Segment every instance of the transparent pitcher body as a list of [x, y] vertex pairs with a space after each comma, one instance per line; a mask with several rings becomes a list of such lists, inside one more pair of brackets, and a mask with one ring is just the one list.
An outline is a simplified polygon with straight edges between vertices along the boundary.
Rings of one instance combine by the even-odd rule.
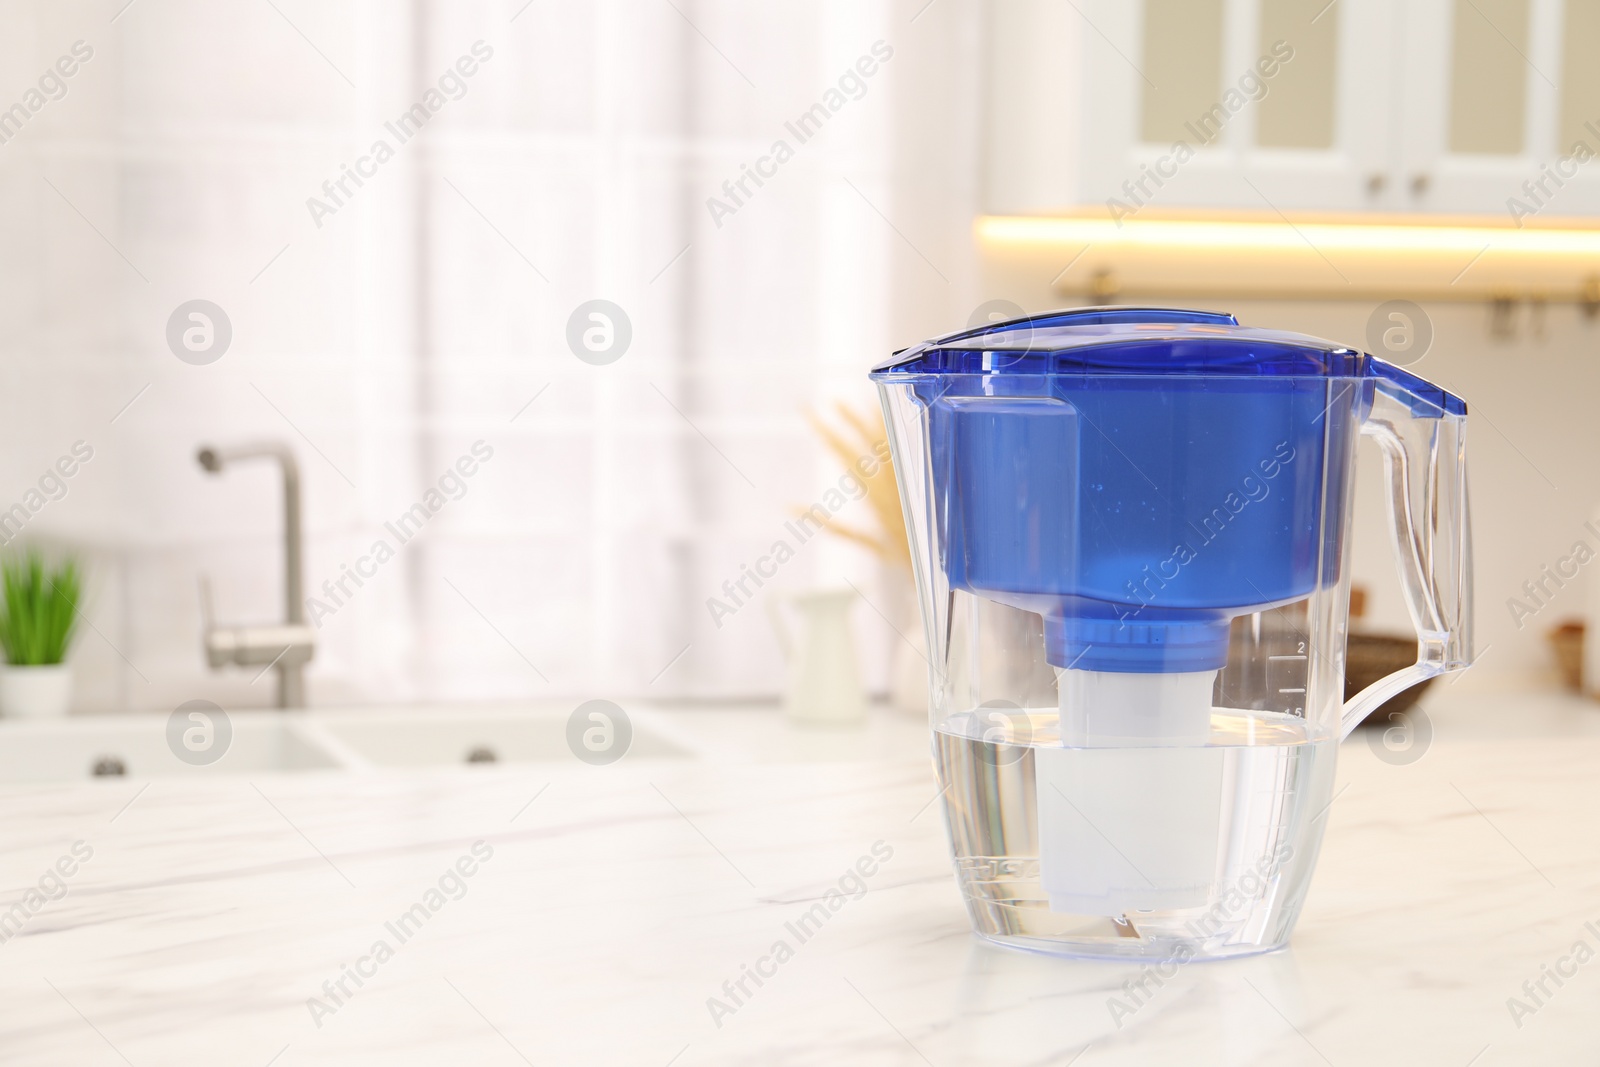
[[[1076, 955], [1181, 959], [1238, 955], [1281, 947], [1298, 917], [1326, 825], [1338, 740], [1376, 704], [1419, 678], [1465, 666], [1470, 638], [1461, 403], [1401, 371], [1327, 342], [1238, 328], [1228, 316], [1129, 309], [1035, 318], [930, 342], [875, 370], [890, 431], [927, 637], [933, 750], [957, 877], [977, 933], [1008, 944]], [[1378, 437], [1390, 462], [1392, 530], [1419, 634], [1419, 663], [1346, 704], [1342, 696], [1349, 578], [1345, 564], [1356, 442], [1364, 432]]]

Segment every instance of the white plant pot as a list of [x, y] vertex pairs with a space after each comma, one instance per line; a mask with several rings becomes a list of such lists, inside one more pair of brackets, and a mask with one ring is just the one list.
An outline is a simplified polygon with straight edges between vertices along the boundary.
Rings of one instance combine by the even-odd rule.
[[71, 695], [71, 670], [66, 664], [17, 666], [8, 664], [0, 667], [0, 714], [7, 718], [28, 719], [61, 717], [67, 714]]

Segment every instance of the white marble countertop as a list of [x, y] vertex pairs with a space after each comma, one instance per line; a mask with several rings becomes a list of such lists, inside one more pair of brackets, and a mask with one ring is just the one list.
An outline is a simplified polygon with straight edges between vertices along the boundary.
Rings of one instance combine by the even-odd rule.
[[[1033, 956], [984, 945], [972, 936], [949, 869], [930, 765], [920, 753], [896, 754], [921, 728], [888, 721], [868, 732], [876, 756], [851, 762], [768, 762], [787, 732], [774, 718], [751, 721], [752, 752], [730, 746], [707, 760], [293, 775], [3, 788], [0, 902], [25, 901], [19, 929], [0, 926], [0, 1061], [7, 1065], [606, 1064], [1082, 1064], [1592, 1064], [1600, 1059], [1600, 960], [1570, 956], [1577, 941], [1600, 951], [1600, 735], [1570, 710], [1534, 712], [1571, 725], [1517, 738], [1437, 711], [1433, 746], [1410, 766], [1383, 763], [1361, 739], [1345, 745], [1323, 855], [1292, 947], [1275, 955], [1186, 967], [1119, 1029], [1106, 1005], [1135, 967]], [[707, 1006], [786, 934], [785, 926], [879, 843], [891, 850], [856, 898], [718, 1021]], [[426, 914], [400, 937], [390, 925], [418, 903]], [[705, 712], [684, 719], [725, 728], [734, 712]], [[1548, 992], [1535, 1005], [1522, 986], [1543, 979]], [[1513, 1019], [1512, 996], [1534, 1009]], [[393, 956], [369, 955], [381, 939]]]

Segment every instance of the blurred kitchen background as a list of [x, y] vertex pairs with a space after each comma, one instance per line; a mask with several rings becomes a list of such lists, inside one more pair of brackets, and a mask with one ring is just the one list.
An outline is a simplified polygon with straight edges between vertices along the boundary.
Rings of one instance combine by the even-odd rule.
[[[306, 595], [334, 604], [325, 591], [480, 441], [493, 452], [414, 536], [318, 623], [311, 704], [543, 698], [772, 699], [784, 684], [781, 654], [762, 602], [772, 590], [856, 586], [852, 619], [869, 688], [886, 693], [913, 628], [897, 563], [840, 535], [816, 537], [731, 616], [707, 610], [845, 471], [814, 425], [845, 426], [838, 404], [876, 420], [866, 369], [893, 350], [995, 314], [1103, 302], [1195, 305], [1373, 350], [1395, 299], [1420, 306], [1403, 325], [1432, 343], [1392, 355], [1470, 401], [1479, 663], [1458, 686], [1520, 691], [1557, 685], [1546, 630], [1584, 611], [1589, 569], [1529, 601], [1523, 586], [1571, 553], [1600, 498], [1600, 316], [1600, 68], [1597, 0], [882, 0], [311, 3], [307, 0], [8, 0], [0, 58], [0, 504], [28, 511], [8, 542], [74, 550], [85, 560], [87, 622], [71, 656], [75, 711], [167, 710], [190, 698], [268, 707], [272, 681], [205, 666], [198, 580], [208, 574], [222, 620], [271, 621], [283, 614], [282, 496], [271, 465], [202, 471], [196, 448], [267, 439], [291, 445], [303, 471]], [[1354, 562], [1373, 626], [1410, 630], [1392, 571], [1375, 453], [1360, 475]], [[567, 336], [575, 309], [594, 299], [622, 308], [632, 334], [622, 355], [600, 366], [579, 359]], [[168, 319], [193, 299], [222, 308], [232, 339], [212, 363], [184, 362], [168, 342]], [[25, 498], [79, 441], [93, 452], [34, 509]], [[836, 520], [870, 534], [875, 514], [867, 501], [848, 501]]]

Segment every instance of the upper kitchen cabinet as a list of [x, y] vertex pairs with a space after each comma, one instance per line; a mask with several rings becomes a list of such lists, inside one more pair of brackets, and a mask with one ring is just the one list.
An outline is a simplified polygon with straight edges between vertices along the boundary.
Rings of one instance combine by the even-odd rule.
[[1600, 69], [1593, 56], [1600, 39], [1600, 0], [1411, 0], [1405, 5], [1400, 92], [1402, 111], [1397, 157], [1405, 210], [1453, 213], [1584, 215], [1600, 213], [1600, 166], [1585, 162], [1600, 150]]
[[[1600, 0], [1118, 0], [1002, 0], [989, 6], [990, 142], [986, 163], [987, 210], [995, 214], [1030, 214], [1094, 208], [1121, 219], [1144, 209], [1507, 213], [1510, 196], [1563, 215], [1600, 212], [1600, 168], [1562, 162], [1578, 141], [1600, 153], [1600, 67], [1587, 55], [1600, 40]], [[1540, 179], [1546, 162], [1555, 174], [1532, 199], [1521, 183]]]
[[991, 129], [995, 132], [988, 163], [989, 210], [996, 213], [1034, 213], [1097, 206], [1117, 217], [1149, 206], [1242, 209], [1375, 209], [1392, 199], [1394, 101], [1399, 28], [1393, 4], [1380, 0], [1090, 0], [1064, 5], [1044, 0], [1003, 0], [990, 6]]

